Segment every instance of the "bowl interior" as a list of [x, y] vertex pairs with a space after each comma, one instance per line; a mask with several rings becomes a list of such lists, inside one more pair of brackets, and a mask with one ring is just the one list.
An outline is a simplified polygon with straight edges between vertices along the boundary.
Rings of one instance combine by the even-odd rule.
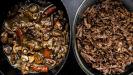
[[[97, 0], [84, 0], [80, 6], [79, 7], [77, 11], [76, 15], [74, 19], [72, 30], [73, 36], [72, 35], [73, 43], [74, 53], [77, 61], [79, 65], [82, 69], [87, 75], [103, 75], [101, 72], [91, 67], [91, 64], [87, 64], [84, 59], [83, 59], [79, 53], [79, 50], [77, 49], [76, 36], [76, 27], [81, 21], [81, 19], [82, 15], [87, 8], [95, 4], [99, 3], [99, 1]], [[133, 73], [133, 65], [132, 64], [126, 67], [127, 70], [123, 73], [120, 75], [126, 75], [124, 74], [128, 75], [126, 74], [131, 74], [132, 71]]]
[[[28, 3], [35, 3], [43, 6], [44, 4], [42, 3], [48, 2], [46, 1], [53, 3], [56, 7], [57, 5], [57, 8], [64, 11], [65, 16], [68, 21], [68, 24], [69, 24], [68, 16], [65, 8], [62, 2], [60, 1], [62, 0], [55, 0], [57, 1], [53, 0], [14, 0], [12, 1], [8, 0], [10, 4], [5, 5], [3, 9], [0, 13], [1, 13], [0, 16], [1, 16], [0, 23], [1, 29], [3, 24], [3, 23], [6, 18], [8, 12], [11, 8], [12, 7], [15, 5], [19, 4], [20, 2], [24, 4], [28, 1]], [[21, 75], [21, 71], [17, 69], [12, 67], [9, 63], [7, 58], [3, 51], [2, 47], [2, 43], [0, 41], [0, 61], [1, 59], [0, 67], [1, 65], [0, 69], [4, 74], [5, 75]], [[70, 45], [70, 38], [67, 40], [69, 41], [68, 44], [69, 45], [67, 53], [65, 57], [65, 59], [63, 59], [61, 63], [52, 69], [51, 70], [50, 69], [48, 73], [32, 73], [27, 75], [54, 75], [58, 74], [58, 73], [61, 69], [66, 61], [67, 57], [69, 53]], [[68, 25], [68, 33], [71, 33], [69, 32], [70, 30], [70, 26]], [[2, 33], [2, 30], [0, 30], [0, 33]]]

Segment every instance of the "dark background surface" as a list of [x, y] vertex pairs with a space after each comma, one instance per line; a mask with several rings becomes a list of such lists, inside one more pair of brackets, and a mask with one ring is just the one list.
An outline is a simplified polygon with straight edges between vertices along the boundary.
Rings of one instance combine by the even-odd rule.
[[[75, 58], [73, 50], [73, 46], [71, 44], [71, 47], [69, 55], [67, 60], [64, 66], [58, 75], [85, 75], [85, 74], [79, 66]], [[69, 18], [70, 26], [72, 26], [73, 22], [76, 12], [83, 0], [62, 0], [63, 3], [67, 11]]]
[[58, 75], [85, 75], [85, 74], [79, 66], [74, 57], [73, 53], [70, 53], [70, 54], [67, 61], [62, 69], [59, 73]]

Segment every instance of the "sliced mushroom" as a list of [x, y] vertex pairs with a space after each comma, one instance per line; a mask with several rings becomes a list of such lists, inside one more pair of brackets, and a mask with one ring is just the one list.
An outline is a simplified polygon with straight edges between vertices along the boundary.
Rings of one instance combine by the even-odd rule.
[[12, 50], [12, 47], [8, 45], [7, 45], [3, 46], [3, 48], [4, 52], [8, 55], [11, 54]]
[[1, 34], [1, 41], [3, 44], [7, 43], [8, 39], [8, 33], [4, 32]]
[[39, 6], [36, 4], [31, 4], [29, 7], [29, 11], [33, 13], [35, 13], [39, 11]]

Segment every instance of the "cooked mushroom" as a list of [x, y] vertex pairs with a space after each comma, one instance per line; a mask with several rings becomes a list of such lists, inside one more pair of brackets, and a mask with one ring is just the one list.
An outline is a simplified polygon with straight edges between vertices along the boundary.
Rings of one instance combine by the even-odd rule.
[[12, 47], [8, 46], [10, 45], [7, 45], [3, 46], [3, 48], [4, 52], [8, 55], [11, 54], [12, 50]]
[[39, 11], [39, 6], [36, 4], [31, 4], [29, 7], [29, 11], [33, 13], [35, 13]]
[[8, 33], [4, 32], [1, 34], [1, 41], [3, 44], [7, 43], [8, 39]]

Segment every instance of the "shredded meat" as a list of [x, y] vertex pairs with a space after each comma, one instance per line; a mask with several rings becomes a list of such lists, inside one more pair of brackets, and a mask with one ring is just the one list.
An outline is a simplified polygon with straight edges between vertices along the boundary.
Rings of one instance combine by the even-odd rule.
[[80, 53], [83, 58], [88, 64], [92, 64], [92, 68], [94, 68], [102, 72], [104, 73], [102, 74], [114, 74], [118, 73], [118, 74], [123, 72], [126, 70], [125, 67], [133, 62], [133, 13], [130, 12], [125, 8], [120, 0], [101, 0], [101, 2], [90, 7], [88, 7], [82, 16], [81, 20], [77, 27], [76, 26], [77, 30], [76, 36], [78, 48], [80, 51]]

